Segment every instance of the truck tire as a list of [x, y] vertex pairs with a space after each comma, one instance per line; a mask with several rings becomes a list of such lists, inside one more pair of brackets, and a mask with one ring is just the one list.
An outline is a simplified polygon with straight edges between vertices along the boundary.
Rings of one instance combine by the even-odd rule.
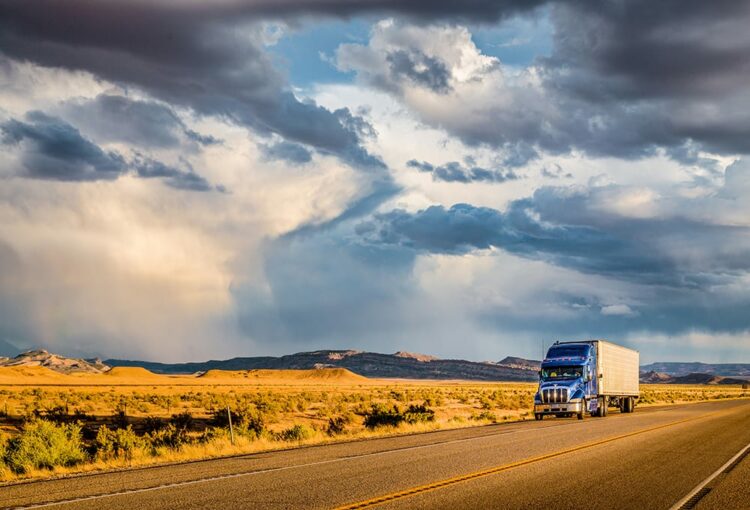
[[543, 419], [543, 415], [540, 413], [535, 413], [535, 420], [539, 421]]
[[586, 401], [584, 398], [582, 401], [582, 407], [581, 412], [577, 413], [577, 419], [579, 420], [583, 420], [585, 416], [586, 410]]
[[634, 408], [634, 404], [633, 399], [632, 397], [627, 397], [624, 404], [626, 413], [632, 413]]
[[605, 417], [607, 416], [608, 406], [608, 397], [604, 396], [606, 397], [602, 397], [600, 401], [599, 414], [600, 417]]

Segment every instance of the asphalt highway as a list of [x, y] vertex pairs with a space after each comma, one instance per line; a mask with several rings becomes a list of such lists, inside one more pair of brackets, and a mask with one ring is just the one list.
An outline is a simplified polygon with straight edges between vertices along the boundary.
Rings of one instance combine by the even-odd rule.
[[750, 400], [729, 401], [637, 409], [633, 414], [610, 413], [606, 418], [551, 419], [351, 442], [236, 457], [0, 486], [0, 508], [119, 509], [157, 510], [207, 508], [360, 508], [593, 509], [669, 509], [695, 491], [697, 495], [681, 508], [728, 510], [750, 508], [750, 455], [740, 455], [750, 443]]

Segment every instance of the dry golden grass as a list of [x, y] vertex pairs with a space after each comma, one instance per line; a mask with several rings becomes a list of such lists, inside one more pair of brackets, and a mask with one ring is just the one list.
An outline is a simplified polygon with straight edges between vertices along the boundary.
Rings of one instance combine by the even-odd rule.
[[[119, 368], [108, 374], [63, 375], [39, 367], [0, 369], [0, 439], [17, 435], [24, 419], [35, 415], [45, 417], [69, 417], [77, 413], [89, 442], [100, 425], [113, 427], [125, 420], [141, 435], [148, 421], [157, 418], [167, 421], [172, 416], [188, 412], [193, 418], [189, 441], [176, 449], [164, 447], [139, 450], [128, 459], [97, 460], [71, 467], [14, 474], [0, 464], [0, 479], [11, 480], [20, 477], [36, 477], [73, 472], [214, 457], [350, 439], [460, 427], [530, 418], [536, 383], [506, 383], [367, 379], [343, 369], [282, 371], [264, 370], [231, 372], [211, 371], [201, 376], [167, 376], [154, 374], [142, 369]], [[640, 406], [743, 397], [749, 395], [741, 387], [721, 386], [643, 385]], [[402, 411], [411, 405], [423, 405], [434, 411], [434, 421], [371, 429], [364, 428], [363, 417], [374, 405], [398, 406]], [[228, 432], [213, 421], [227, 406], [262, 416], [264, 432], [260, 435], [237, 432], [235, 445], [230, 444]], [[296, 426], [305, 428], [304, 438], [300, 440], [283, 440], [285, 432]], [[341, 427], [332, 432], [332, 421], [341, 421]]]

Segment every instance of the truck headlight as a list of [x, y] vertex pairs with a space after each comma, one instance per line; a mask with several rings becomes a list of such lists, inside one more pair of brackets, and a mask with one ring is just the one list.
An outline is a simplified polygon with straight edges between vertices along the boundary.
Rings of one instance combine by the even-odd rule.
[[584, 394], [582, 389], [577, 389], [572, 395], [570, 401], [575, 401], [580, 400], [584, 398]]

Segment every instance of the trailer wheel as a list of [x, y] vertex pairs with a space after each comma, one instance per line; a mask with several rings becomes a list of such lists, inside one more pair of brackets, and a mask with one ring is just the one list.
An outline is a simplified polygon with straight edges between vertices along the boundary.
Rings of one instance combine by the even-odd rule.
[[633, 398], [628, 396], [625, 400], [624, 405], [626, 414], [627, 413], [632, 413], [634, 408], [633, 402]]
[[582, 407], [580, 412], [578, 413], [577, 414], [577, 419], [579, 420], [583, 420], [585, 416], [586, 410], [586, 401], [584, 398], [582, 401]]
[[608, 409], [607, 410], [608, 404], [608, 397], [604, 396], [606, 397], [602, 397], [600, 401], [599, 414], [600, 417], [606, 417]]

